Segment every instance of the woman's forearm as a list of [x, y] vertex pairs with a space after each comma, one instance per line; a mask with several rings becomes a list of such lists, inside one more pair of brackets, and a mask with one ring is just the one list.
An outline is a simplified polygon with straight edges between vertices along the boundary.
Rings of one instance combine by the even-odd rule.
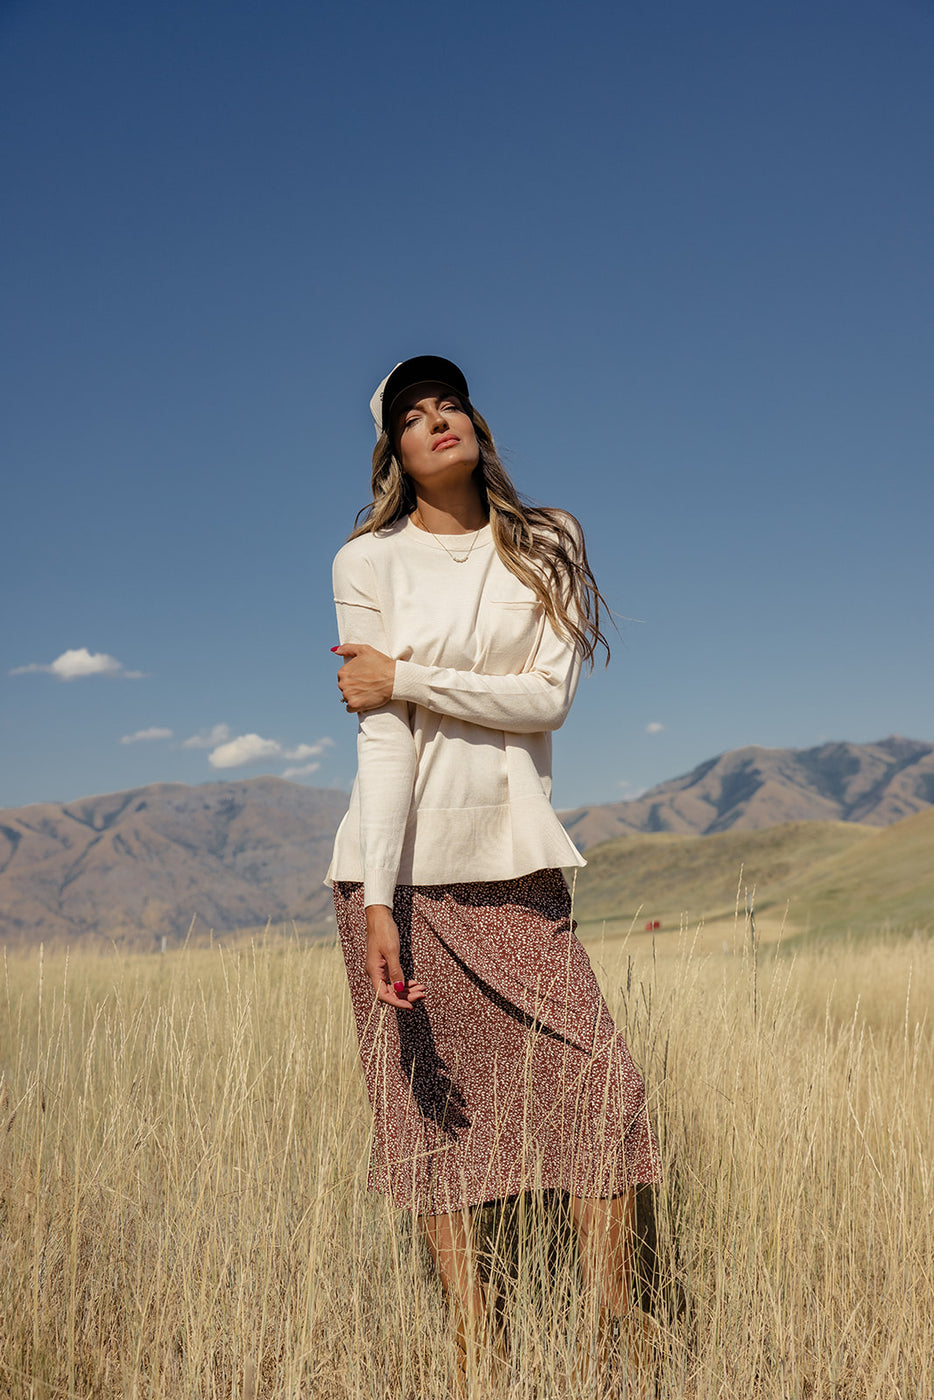
[[361, 852], [364, 872], [364, 904], [383, 904], [392, 907], [414, 785], [416, 762], [414, 740], [408, 721], [407, 705], [398, 702], [362, 717], [358, 734], [358, 784], [360, 811]]
[[[391, 683], [384, 688], [385, 699], [360, 715], [357, 743], [361, 857], [363, 862], [365, 904], [392, 906], [415, 780], [416, 755], [406, 702], [391, 700]], [[381, 613], [373, 606], [351, 606], [338, 602], [336, 610], [341, 654], [361, 649], [388, 662]], [[341, 673], [359, 662], [345, 659]]]
[[557, 730], [562, 725], [570, 709], [579, 680], [581, 659], [568, 647], [562, 656], [549, 659], [539, 658], [536, 668], [519, 674], [497, 675], [398, 661], [395, 667], [393, 697], [433, 711], [485, 727], [516, 733], [532, 733]]

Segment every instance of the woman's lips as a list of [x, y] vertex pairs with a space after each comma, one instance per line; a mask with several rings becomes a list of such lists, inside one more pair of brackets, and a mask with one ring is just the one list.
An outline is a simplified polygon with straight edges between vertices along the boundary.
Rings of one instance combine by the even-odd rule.
[[432, 451], [440, 450], [458, 444], [460, 440], [456, 435], [448, 434], [437, 441], [433, 446]]

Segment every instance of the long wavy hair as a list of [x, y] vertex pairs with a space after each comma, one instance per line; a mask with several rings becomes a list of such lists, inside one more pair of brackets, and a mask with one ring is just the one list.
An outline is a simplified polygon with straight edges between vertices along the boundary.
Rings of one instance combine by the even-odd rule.
[[[479, 461], [475, 474], [484, 510], [488, 513], [494, 545], [505, 567], [534, 593], [554, 629], [579, 648], [583, 659], [593, 667], [596, 649], [602, 646], [608, 664], [611, 649], [600, 626], [601, 608], [610, 611], [597, 586], [588, 561], [582, 531], [576, 519], [567, 512], [531, 504], [521, 499], [501, 462], [488, 424], [468, 401], [458, 397], [473, 423], [479, 447]], [[390, 435], [383, 431], [372, 455], [372, 502], [359, 512], [350, 539], [389, 527], [417, 509], [415, 486], [398, 461]]]

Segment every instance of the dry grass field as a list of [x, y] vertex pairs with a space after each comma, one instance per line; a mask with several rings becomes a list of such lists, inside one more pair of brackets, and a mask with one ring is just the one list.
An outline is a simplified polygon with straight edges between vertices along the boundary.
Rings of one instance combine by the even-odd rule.
[[[189, 947], [163, 955], [12, 952], [6, 957], [0, 1014], [0, 1395], [45, 1400], [88, 1398], [445, 1397], [452, 1393], [453, 1347], [439, 1296], [409, 1224], [364, 1190], [369, 1124], [339, 950], [282, 935], [239, 946]], [[646, 1076], [663, 1155], [664, 1179], [656, 1195], [659, 1281], [652, 1303], [661, 1324], [657, 1363], [638, 1393], [657, 1397], [922, 1400], [934, 1394], [934, 1052], [927, 1010], [934, 1005], [934, 944], [922, 938], [756, 949], [743, 915], [710, 953], [688, 935], [591, 941], [589, 947], [610, 1003]], [[513, 1369], [497, 1391], [488, 1380], [476, 1395], [597, 1397], [599, 1388], [575, 1378], [576, 1353], [587, 1343], [574, 1263], [543, 1226], [527, 1221], [519, 1231], [509, 1311]]]

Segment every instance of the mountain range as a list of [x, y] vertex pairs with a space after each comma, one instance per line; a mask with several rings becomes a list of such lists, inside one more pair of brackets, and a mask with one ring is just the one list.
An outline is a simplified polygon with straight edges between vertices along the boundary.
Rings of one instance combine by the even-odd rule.
[[147, 946], [165, 934], [171, 942], [184, 937], [193, 923], [219, 932], [288, 920], [320, 925], [330, 909], [330, 891], [322, 885], [336, 829], [347, 806], [347, 794], [332, 790], [313, 789], [269, 776], [238, 782], [220, 782], [196, 786], [166, 783], [64, 804], [38, 804], [0, 812], [0, 940], [20, 941], [89, 935]]
[[[90, 938], [143, 947], [184, 938], [191, 927], [220, 932], [289, 921], [319, 931], [329, 922], [330, 892], [322, 885], [336, 828], [347, 806], [347, 794], [262, 777], [194, 786], [166, 783], [64, 804], [47, 803], [0, 811], [0, 941], [11, 943]], [[934, 805], [934, 744], [894, 737], [872, 744], [833, 743], [806, 750], [743, 748], [722, 755], [632, 801], [579, 808], [561, 815], [578, 847], [587, 849], [631, 832], [697, 834], [760, 829], [791, 821], [842, 821], [882, 827]]]
[[934, 804], [934, 744], [895, 736], [870, 744], [838, 742], [802, 750], [742, 747], [706, 761], [688, 773], [658, 785], [636, 799], [562, 812], [562, 822], [581, 850], [625, 834], [661, 832], [708, 835], [733, 829], [754, 830], [794, 821], [843, 821], [883, 827]]

